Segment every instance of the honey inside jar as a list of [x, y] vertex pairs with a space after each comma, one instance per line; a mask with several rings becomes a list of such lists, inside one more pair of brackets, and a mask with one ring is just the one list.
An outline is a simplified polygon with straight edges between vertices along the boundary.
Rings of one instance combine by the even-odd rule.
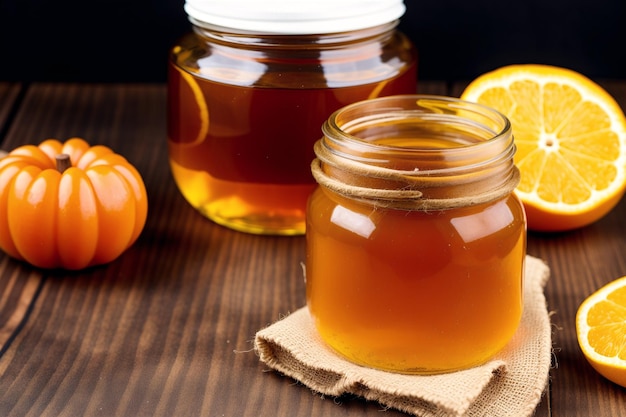
[[259, 35], [226, 31], [222, 28], [196, 27], [195, 32], [182, 38], [170, 55], [168, 87], [168, 146], [171, 169], [178, 188], [189, 203], [203, 214], [218, 223], [237, 230], [253, 233], [291, 235], [304, 233], [306, 202], [316, 185], [309, 170], [313, 144], [321, 136], [320, 127], [329, 114], [347, 104], [372, 97], [414, 92], [416, 88], [416, 60], [414, 48], [405, 36], [395, 31], [396, 21], [351, 32], [320, 35]]
[[[317, 148], [322, 175], [328, 177], [312, 195], [308, 205], [306, 286], [308, 306], [319, 333], [329, 346], [350, 360], [363, 365], [404, 373], [439, 373], [462, 369], [485, 362], [505, 346], [517, 329], [522, 315], [522, 277], [526, 240], [525, 216], [520, 202], [512, 192], [510, 176], [516, 173], [512, 161], [512, 138], [472, 124], [458, 123], [469, 115], [433, 116], [422, 108], [420, 117], [388, 117], [384, 120], [369, 120], [364, 127], [350, 124], [349, 120], [359, 117], [364, 110], [357, 105], [355, 113], [334, 115], [339, 127], [349, 132], [344, 138], [330, 127]], [[400, 203], [392, 197], [368, 196], [367, 192], [413, 190], [413, 177], [403, 184], [403, 178], [413, 172], [418, 177], [419, 193]], [[374, 177], [351, 166], [355, 163], [400, 172], [397, 176], [378, 175]], [[386, 105], [409, 106], [399, 98], [389, 98]], [[334, 187], [334, 182], [348, 184], [348, 188]], [[499, 194], [491, 195], [490, 190], [499, 189], [507, 184]], [[330, 156], [318, 151], [325, 146]]]

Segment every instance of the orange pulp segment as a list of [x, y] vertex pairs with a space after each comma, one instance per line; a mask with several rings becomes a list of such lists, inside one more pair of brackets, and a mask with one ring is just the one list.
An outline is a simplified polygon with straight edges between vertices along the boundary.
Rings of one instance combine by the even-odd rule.
[[584, 300], [579, 307], [576, 318], [576, 328], [579, 345], [584, 355], [595, 370], [608, 379], [626, 388], [626, 277], [622, 277], [604, 286]]
[[568, 69], [544, 65], [527, 64], [506, 66], [480, 76], [468, 85], [460, 97], [465, 100], [481, 103], [500, 111], [510, 119], [517, 148], [515, 161], [521, 172], [521, 181], [516, 190], [526, 209], [529, 230], [560, 231], [585, 226], [603, 217], [619, 202], [626, 188], [626, 119], [621, 108], [604, 89], [583, 75]]

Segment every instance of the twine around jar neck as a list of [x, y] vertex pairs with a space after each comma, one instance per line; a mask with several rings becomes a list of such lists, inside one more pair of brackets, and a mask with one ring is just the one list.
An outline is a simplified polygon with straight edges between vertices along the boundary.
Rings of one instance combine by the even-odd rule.
[[450, 97], [421, 95], [404, 95], [384, 97], [354, 103], [336, 111], [322, 126], [324, 135], [314, 146], [316, 157], [311, 166], [313, 176], [320, 185], [340, 195], [375, 206], [408, 210], [444, 210], [492, 202], [510, 195], [520, 182], [520, 173], [513, 161], [515, 149], [510, 122], [504, 115], [488, 107]]
[[[418, 210], [422, 211], [451, 209], [492, 202], [510, 195], [520, 182], [520, 174], [518, 169], [515, 165], [511, 166], [508, 177], [503, 179], [498, 187], [485, 189], [473, 194], [469, 188], [466, 196], [449, 198], [426, 198], [422, 189], [432, 186], [420, 171], [404, 171], [381, 167], [339, 157], [323, 145], [321, 139], [315, 143], [314, 149], [317, 156], [311, 164], [312, 173], [318, 184], [340, 195], [369, 204], [376, 207], [409, 210]], [[337, 179], [325, 172], [323, 165], [340, 169], [343, 172], [360, 177], [387, 180], [404, 185], [398, 188], [391, 189], [370, 187], [346, 183]], [[448, 182], [448, 186], [455, 185]], [[462, 187], [463, 184], [455, 184]]]

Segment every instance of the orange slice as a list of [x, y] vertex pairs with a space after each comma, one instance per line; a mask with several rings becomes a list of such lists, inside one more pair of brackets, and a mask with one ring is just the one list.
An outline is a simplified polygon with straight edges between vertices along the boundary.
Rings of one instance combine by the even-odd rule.
[[[176, 66], [174, 67], [179, 78], [177, 83], [172, 80], [171, 87], [179, 102], [179, 110], [188, 114], [185, 118], [185, 127], [177, 129], [185, 133], [184, 137], [179, 138], [178, 145], [184, 145], [191, 146], [200, 144], [206, 139], [209, 128], [209, 113], [207, 104], [203, 93], [200, 87], [192, 75]], [[175, 90], [174, 86], [178, 87]]]
[[462, 99], [484, 104], [500, 111], [510, 119], [517, 148], [515, 161], [521, 172], [521, 181], [516, 190], [526, 209], [529, 230], [560, 231], [585, 226], [603, 217], [618, 203], [626, 188], [626, 119], [622, 110], [613, 98], [600, 86], [581, 74], [567, 69], [550, 66], [529, 64], [507, 66], [485, 74], [470, 83], [461, 95]]
[[604, 286], [584, 300], [579, 307], [576, 318], [576, 328], [579, 345], [584, 355], [594, 369], [606, 378], [626, 388], [626, 277], [622, 277]]

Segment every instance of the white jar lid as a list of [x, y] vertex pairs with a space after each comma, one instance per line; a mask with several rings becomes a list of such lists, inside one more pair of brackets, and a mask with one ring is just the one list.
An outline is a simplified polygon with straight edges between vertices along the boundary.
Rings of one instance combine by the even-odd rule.
[[404, 14], [405, 8], [403, 0], [186, 0], [184, 8], [189, 17], [198, 23], [224, 27], [241, 31], [247, 31], [265, 34], [314, 34], [335, 33], [362, 29], [376, 26], [394, 21]]

